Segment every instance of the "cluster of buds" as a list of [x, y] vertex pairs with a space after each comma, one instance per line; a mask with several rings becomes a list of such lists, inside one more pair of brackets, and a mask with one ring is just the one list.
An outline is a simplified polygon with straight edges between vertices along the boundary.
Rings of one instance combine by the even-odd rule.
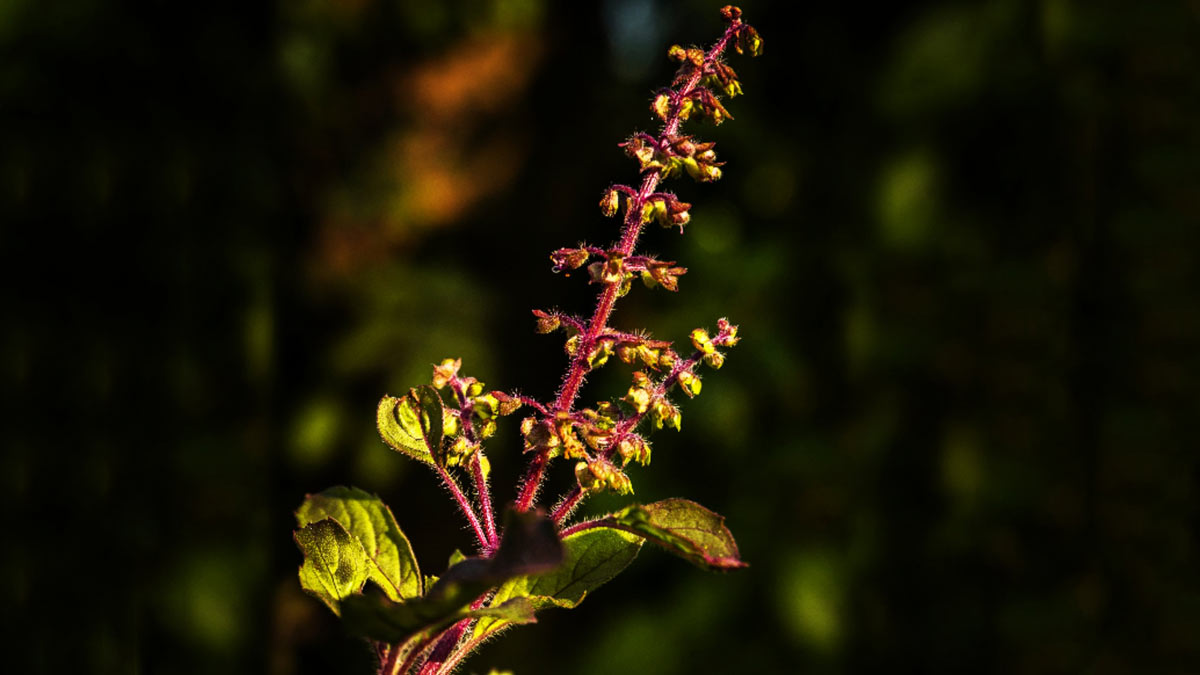
[[657, 193], [647, 198], [642, 209], [641, 217], [644, 224], [656, 220], [663, 228], [679, 227], [681, 234], [684, 227], [690, 220], [689, 210], [692, 204], [679, 200], [675, 195], [668, 193]]
[[[748, 53], [753, 57], [761, 56], [763, 41], [752, 26], [739, 22], [737, 29], [735, 48], [738, 54]], [[722, 8], [721, 13], [724, 20], [728, 22], [740, 21], [742, 13], [739, 7], [728, 5]]]
[[[733, 117], [708, 86], [698, 86], [673, 106], [672, 101], [674, 94], [671, 90], [662, 90], [657, 93], [651, 104], [651, 110], [665, 123], [673, 113], [677, 113], [680, 119], [686, 122], [697, 109], [717, 126], [727, 119], [732, 121]], [[729, 85], [721, 84], [723, 90], [741, 92], [740, 86], [734, 78]]]
[[[445, 359], [433, 368], [432, 386], [440, 390], [449, 387], [456, 405], [445, 409], [442, 422], [444, 464], [449, 467], [466, 464], [479, 450], [482, 441], [495, 435], [497, 418], [510, 414], [522, 406], [521, 399], [499, 391], [485, 391], [485, 384], [472, 377], [460, 375], [461, 359]], [[489, 471], [486, 455], [479, 455], [485, 474]]]
[[580, 487], [586, 491], [596, 491], [607, 489], [620, 494], [633, 494], [633, 489], [631, 481], [623, 471], [604, 459], [597, 459], [593, 460], [577, 462], [575, 469], [575, 474]]
[[[565, 248], [556, 250], [551, 255], [555, 271], [572, 270], [582, 267], [595, 255], [604, 259], [588, 266], [589, 278], [594, 283], [606, 283], [619, 284], [619, 295], [628, 292], [628, 284], [633, 277], [639, 275], [647, 288], [662, 287], [670, 291], [678, 291], [678, 278], [687, 272], [686, 268], [677, 266], [674, 261], [661, 261], [649, 256], [625, 256], [618, 251], [604, 251], [598, 248], [583, 246], [577, 248]], [[680, 202], [671, 195], [664, 195], [649, 206], [652, 218], [658, 218], [660, 211], [665, 219], [679, 219], [681, 213], [686, 220], [688, 204]], [[558, 314], [535, 310], [534, 314], [538, 319], [537, 332], [545, 334], [558, 329], [565, 320], [574, 333], [582, 331], [579, 320]]]
[[[639, 363], [657, 370], [670, 369], [678, 361], [678, 356], [671, 347], [671, 342], [653, 340], [643, 336], [618, 333], [606, 334], [595, 340], [587, 354], [587, 363], [590, 371], [606, 364], [609, 357], [615, 354], [622, 362], [633, 365]], [[568, 355], [574, 356], [580, 345], [580, 336], [574, 335], [566, 341]]]
[[724, 363], [724, 353], [717, 351], [717, 346], [735, 346], [739, 340], [737, 336], [737, 326], [730, 323], [723, 318], [718, 321], [718, 333], [717, 337], [711, 337], [706, 329], [700, 328], [693, 330], [690, 336], [693, 345], [706, 365], [718, 370]]
[[577, 423], [572, 416], [562, 411], [551, 418], [528, 417], [522, 420], [520, 427], [523, 439], [525, 452], [541, 452], [552, 458], [561, 456], [570, 459], [579, 459], [589, 457], [586, 448], [576, 432]]
[[[605, 323], [598, 325], [556, 312], [534, 310], [539, 334], [563, 328], [568, 334], [564, 347], [572, 362], [558, 406], [523, 420], [521, 427], [526, 452], [538, 452], [546, 458], [564, 457], [578, 460], [574, 471], [582, 494], [603, 489], [624, 493], [633, 492], [630, 480], [622, 470], [631, 461], [646, 465], [650, 460], [650, 443], [635, 431], [646, 418], [656, 429], [681, 428], [681, 412], [667, 395], [675, 385], [689, 398], [701, 393], [701, 380], [696, 371], [701, 363], [719, 369], [725, 360], [721, 349], [737, 343], [736, 327], [721, 319], [716, 336], [697, 328], [690, 336], [696, 353], [682, 359], [669, 344], [640, 335], [613, 332]], [[732, 38], [738, 52], [759, 55], [763, 44], [754, 29], [740, 22], [741, 10], [727, 5], [721, 14], [731, 26], [720, 44], [709, 53], [695, 47], [671, 46], [667, 56], [680, 64], [671, 88], [655, 92], [649, 108], [665, 124], [658, 137], [638, 131], [619, 145], [637, 163], [643, 176], [640, 189], [618, 184], [607, 186], [598, 202], [601, 213], [608, 218], [622, 215], [627, 229], [620, 244], [607, 249], [583, 245], [555, 250], [550, 256], [556, 272], [586, 269], [591, 282], [604, 286], [605, 304], [627, 293], [638, 276], [646, 286], [677, 291], [679, 277], [688, 271], [676, 263], [634, 253], [638, 228], [651, 223], [682, 229], [691, 221], [690, 205], [669, 192], [655, 191], [660, 181], [686, 174], [698, 182], [714, 182], [723, 176], [713, 142], [702, 142], [678, 131], [680, 123], [700, 115], [718, 124], [733, 117], [720, 100], [743, 94], [736, 72], [721, 59], [721, 52]], [[600, 403], [596, 408], [571, 412], [571, 402], [585, 374], [606, 364], [614, 356], [635, 368], [631, 384], [620, 401]], [[608, 309], [596, 315], [606, 321]]]
[[661, 147], [655, 142], [646, 140], [643, 134], [638, 134], [621, 144], [627, 155], [637, 160], [642, 172], [658, 170], [663, 178], [669, 178], [686, 173], [698, 182], [712, 182], [720, 179], [722, 173], [719, 168], [723, 163], [717, 161], [713, 142], [701, 143], [693, 142], [690, 136], [680, 136], [668, 137]]

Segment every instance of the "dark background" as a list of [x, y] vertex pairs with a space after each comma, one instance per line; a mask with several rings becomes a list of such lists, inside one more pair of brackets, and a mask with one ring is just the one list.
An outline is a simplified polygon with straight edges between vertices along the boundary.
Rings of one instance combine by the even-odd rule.
[[[750, 569], [712, 576], [652, 549], [575, 612], [553, 611], [482, 650], [464, 672], [510, 667], [518, 673], [1200, 673], [1200, 597], [1196, 439], [1200, 416], [1200, 229], [1200, 4], [997, 0], [988, 2], [840, 3], [745, 2], [746, 17], [767, 40], [762, 59], [734, 58], [747, 94], [728, 103], [735, 122], [691, 130], [718, 143], [727, 177], [716, 185], [674, 184], [695, 207], [687, 235], [653, 229], [643, 246], [689, 267], [678, 294], [637, 289], [619, 305], [615, 324], [677, 340], [727, 314], [746, 338], [684, 411], [682, 434], [657, 433], [653, 466], [631, 472], [639, 500], [688, 496], [727, 515]], [[671, 76], [665, 48], [718, 36], [717, 3], [351, 0], [262, 3], [0, 2], [0, 246], [4, 428], [0, 586], [11, 673], [371, 673], [369, 653], [297, 586], [291, 512], [308, 492], [347, 483], [377, 492], [391, 504], [429, 574], [471, 539], [432, 476], [380, 444], [371, 417], [378, 397], [428, 380], [431, 363], [452, 355], [490, 386], [550, 398], [565, 362], [558, 337], [533, 335], [530, 308], [588, 309], [593, 295], [581, 275], [551, 275], [547, 252], [583, 239], [604, 245], [616, 234], [594, 205], [606, 184], [636, 179], [615, 143], [652, 123], [646, 102]], [[505, 423], [491, 451], [501, 500], [520, 472], [515, 421]], [[611, 365], [584, 399], [617, 393], [628, 374]]]

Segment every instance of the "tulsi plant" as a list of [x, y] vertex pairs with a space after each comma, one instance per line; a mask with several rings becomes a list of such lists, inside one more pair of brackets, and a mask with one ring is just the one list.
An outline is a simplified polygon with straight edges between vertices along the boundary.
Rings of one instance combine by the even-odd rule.
[[[713, 144], [680, 132], [684, 122], [703, 117], [716, 125], [733, 118], [722, 102], [743, 93], [736, 74], [723, 58], [727, 49], [758, 56], [763, 42], [733, 5], [721, 9], [727, 28], [710, 50], [672, 46], [667, 55], [680, 65], [671, 86], [655, 93], [650, 110], [662, 121], [659, 134], [636, 133], [619, 145], [639, 165], [640, 186], [612, 185], [604, 191], [599, 207], [605, 217], [623, 216], [619, 240], [608, 248], [584, 245], [556, 250], [550, 255], [555, 272], [584, 268], [599, 292], [591, 318], [534, 310], [537, 333], [564, 332], [568, 365], [556, 397], [551, 402], [491, 389], [462, 372], [459, 359], [446, 359], [434, 367], [431, 382], [379, 401], [376, 421], [382, 439], [394, 450], [428, 466], [441, 480], [474, 533], [477, 552], [470, 557], [456, 552], [439, 578], [423, 574], [391, 510], [376, 496], [355, 488], [336, 487], [308, 496], [297, 511], [294, 537], [305, 558], [299, 572], [301, 586], [339, 615], [349, 630], [371, 641], [382, 675], [450, 673], [481, 644], [514, 626], [534, 622], [539, 610], [573, 607], [629, 565], [646, 541], [711, 571], [745, 567], [723, 517], [685, 498], [630, 505], [613, 513], [576, 522], [571, 517], [588, 496], [603, 491], [632, 495], [629, 464], [649, 465], [652, 445], [643, 430], [681, 427], [678, 393], [689, 398], [701, 393], [700, 368], [720, 369], [727, 349], [738, 343], [738, 327], [720, 318], [714, 332], [699, 327], [690, 333], [691, 352], [677, 353], [672, 343], [608, 325], [615, 303], [637, 282], [675, 292], [686, 268], [637, 252], [639, 235], [651, 223], [684, 231], [692, 206], [658, 187], [664, 180], [685, 175], [699, 182], [713, 182], [723, 175]], [[486, 442], [496, 433], [499, 419], [527, 410], [519, 425], [528, 466], [513, 502], [499, 514], [493, 504]], [[616, 360], [633, 367], [632, 383], [623, 398], [580, 408], [576, 402], [588, 373]], [[547, 508], [539, 496], [549, 464], [557, 460], [574, 462], [575, 485]]]

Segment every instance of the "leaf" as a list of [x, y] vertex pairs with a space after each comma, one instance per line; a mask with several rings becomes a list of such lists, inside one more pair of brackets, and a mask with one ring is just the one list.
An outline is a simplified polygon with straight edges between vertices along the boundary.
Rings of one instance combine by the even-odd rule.
[[345, 599], [342, 605], [343, 618], [350, 631], [368, 638], [396, 643], [410, 639], [416, 633], [434, 630], [470, 615], [508, 623], [528, 623], [533, 621], [534, 606], [522, 598], [523, 602], [507, 603], [508, 598], [490, 603], [486, 609], [470, 610], [469, 605], [490, 589], [516, 576], [547, 571], [558, 566], [565, 556], [552, 521], [543, 514], [510, 511], [506, 514], [503, 538], [495, 558], [467, 557], [452, 564], [423, 597], [411, 599], [399, 604], [377, 595], [355, 595]]
[[478, 609], [467, 612], [468, 616], [484, 618], [484, 617], [502, 620], [514, 624], [521, 624], [536, 623], [535, 608], [529, 598], [517, 597], [508, 600], [497, 606]]
[[359, 544], [367, 561], [369, 578], [383, 590], [390, 599], [397, 601], [422, 596], [424, 592], [421, 574], [410, 544], [398, 525], [390, 509], [376, 496], [356, 488], [338, 486], [308, 497], [295, 513], [300, 528], [322, 519], [333, 518]]
[[399, 398], [384, 395], [377, 408], [377, 426], [382, 439], [394, 449], [416, 460], [432, 464], [441, 453], [443, 405], [439, 393], [428, 384], [409, 390], [406, 396]]
[[694, 502], [683, 499], [669, 499], [646, 505], [631, 505], [602, 522], [610, 522], [630, 532], [644, 536], [653, 543], [703, 568], [721, 570], [737, 569], [748, 566], [740, 558], [736, 543], [731, 533], [724, 525], [724, 517]]
[[299, 571], [300, 582], [303, 588], [323, 601], [335, 614], [339, 613], [339, 603], [361, 589], [369, 574], [367, 557], [362, 547], [344, 527], [330, 517], [308, 524], [294, 532], [294, 539], [306, 557]]
[[[635, 558], [642, 544], [642, 537], [615, 529], [601, 526], [574, 533], [563, 539], [565, 554], [562, 566], [555, 570], [536, 575], [527, 575], [515, 578], [501, 585], [491, 600], [490, 607], [500, 607], [515, 598], [527, 598], [535, 611], [550, 607], [574, 608], [581, 603], [588, 593], [616, 576]], [[479, 637], [496, 632], [515, 623], [501, 618], [483, 618], [477, 624], [474, 635]]]

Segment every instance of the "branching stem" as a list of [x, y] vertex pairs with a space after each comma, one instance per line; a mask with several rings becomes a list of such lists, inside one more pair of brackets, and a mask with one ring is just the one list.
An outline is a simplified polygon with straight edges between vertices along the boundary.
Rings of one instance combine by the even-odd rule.
[[[606, 283], [599, 296], [595, 310], [585, 332], [581, 336], [551, 412], [571, 412], [589, 369], [589, 356], [599, 336], [605, 332], [620, 291], [621, 282]], [[636, 194], [630, 199], [626, 209], [621, 238], [616, 251], [625, 256], [632, 255], [643, 228], [642, 211], [649, 197], [654, 194], [661, 179], [661, 170], [651, 170], [645, 176]], [[704, 75], [705, 66], [694, 69], [685, 84], [672, 92], [671, 113], [655, 143], [656, 147], [662, 147], [677, 134], [682, 121], [681, 112], [683, 102], [695, 89]], [[549, 450], [542, 450], [531, 460], [516, 503], [517, 510], [525, 511], [531, 507], [545, 477]], [[741, 22], [735, 18], [727, 27], [723, 35], [705, 55], [704, 66], [716, 61], [725, 50], [730, 40], [736, 35]]]

